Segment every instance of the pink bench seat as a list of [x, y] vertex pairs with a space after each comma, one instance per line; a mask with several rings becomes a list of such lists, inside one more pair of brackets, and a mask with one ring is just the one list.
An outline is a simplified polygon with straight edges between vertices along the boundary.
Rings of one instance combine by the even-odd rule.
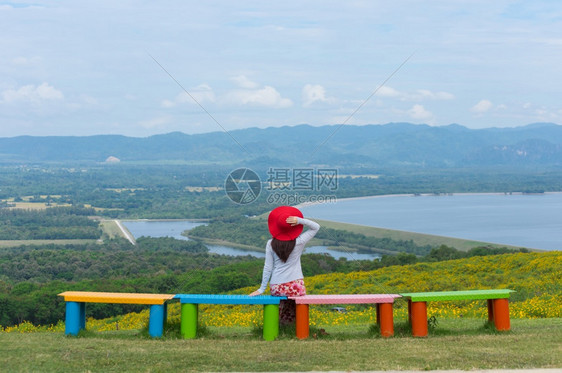
[[309, 304], [376, 304], [377, 323], [380, 327], [382, 337], [389, 337], [394, 335], [393, 316], [393, 304], [395, 299], [401, 297], [399, 294], [344, 294], [340, 295], [307, 295], [299, 297], [288, 297], [296, 302], [296, 334], [298, 339], [306, 339], [309, 335]]

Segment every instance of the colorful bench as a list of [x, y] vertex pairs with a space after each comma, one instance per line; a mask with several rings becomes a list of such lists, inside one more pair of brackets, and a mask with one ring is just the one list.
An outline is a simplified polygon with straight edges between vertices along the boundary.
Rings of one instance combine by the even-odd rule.
[[260, 295], [261, 296], [235, 295], [188, 294], [177, 294], [174, 298], [179, 299], [181, 303], [181, 334], [184, 339], [191, 339], [196, 337], [198, 321], [198, 304], [205, 304], [244, 305], [264, 305], [263, 318], [263, 338], [268, 341], [274, 340], [279, 335], [279, 304], [281, 300], [286, 300], [286, 297], [280, 297]]
[[459, 291], [437, 292], [407, 293], [402, 293], [401, 296], [408, 300], [408, 312], [409, 318], [412, 328], [412, 335], [415, 337], [425, 337], [428, 333], [427, 302], [434, 301], [478, 300], [483, 299], [487, 300], [488, 312], [488, 321], [493, 322], [497, 330], [502, 331], [510, 330], [510, 322], [508, 300], [510, 294], [514, 290], [504, 289], [495, 289], [491, 290], [477, 290]]
[[133, 293], [117, 293], [95, 292], [67, 291], [57, 295], [64, 297], [66, 304], [65, 335], [77, 335], [80, 330], [85, 328], [86, 319], [85, 315], [86, 309], [86, 303], [109, 303], [132, 304], [139, 304], [150, 305], [149, 326], [149, 335], [152, 337], [162, 337], [163, 329], [167, 316], [167, 305], [166, 301], [170, 300], [175, 296], [172, 294], [155, 294]]
[[380, 327], [380, 332], [383, 337], [389, 337], [394, 335], [393, 312], [393, 304], [395, 299], [401, 296], [397, 294], [352, 294], [348, 295], [307, 295], [299, 297], [288, 297], [296, 302], [296, 336], [300, 339], [306, 339], [309, 335], [309, 304], [376, 304], [376, 311], [377, 323]]

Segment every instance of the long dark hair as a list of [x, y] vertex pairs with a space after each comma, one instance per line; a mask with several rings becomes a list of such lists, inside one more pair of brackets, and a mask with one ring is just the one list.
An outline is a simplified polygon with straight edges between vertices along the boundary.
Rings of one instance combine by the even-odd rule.
[[281, 261], [285, 263], [292, 252], [294, 248], [296, 243], [296, 239], [288, 241], [282, 241], [275, 238], [273, 238], [271, 244], [273, 250], [281, 260]]

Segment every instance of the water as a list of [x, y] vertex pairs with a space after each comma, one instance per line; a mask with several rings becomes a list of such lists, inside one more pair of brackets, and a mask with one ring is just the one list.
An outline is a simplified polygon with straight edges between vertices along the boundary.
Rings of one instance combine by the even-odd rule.
[[466, 194], [439, 196], [390, 196], [340, 200], [334, 204], [320, 204], [299, 207], [306, 217], [421, 233], [547, 250], [562, 250], [562, 193], [547, 193], [542, 195]]
[[[136, 220], [134, 221], [122, 221], [122, 223], [136, 239], [141, 236], [154, 237], [172, 237], [176, 239], [187, 240], [188, 238], [180, 234], [184, 231], [206, 223], [185, 220], [167, 221]], [[376, 254], [362, 254], [350, 252], [334, 250], [329, 250], [324, 246], [313, 246], [306, 248], [305, 253], [312, 253], [329, 254], [337, 259], [344, 257], [349, 260], [354, 260], [365, 259], [370, 260], [381, 257]], [[217, 245], [206, 245], [211, 253], [235, 256], [240, 256], [249, 255], [263, 259], [266, 255], [262, 252], [245, 250], [229, 247]]]
[[329, 250], [324, 246], [313, 246], [311, 247], [306, 247], [305, 253], [322, 254], [328, 254], [332, 256], [336, 259], [342, 258], [346, 258], [348, 260], [372, 260], [376, 258], [380, 258], [381, 256], [377, 254], [365, 254], [361, 253], [351, 252], [336, 250]]
[[141, 236], [152, 237], [171, 237], [182, 240], [187, 240], [188, 238], [180, 234], [187, 230], [192, 229], [200, 225], [204, 225], [206, 223], [184, 220], [165, 221], [165, 220], [160, 221], [142, 220], [128, 221], [124, 220], [122, 223], [136, 239]]
[[[180, 233], [206, 223], [186, 220], [165, 221], [137, 220], [134, 221], [122, 221], [122, 223], [136, 239], [142, 236], [151, 237], [170, 237], [181, 240], [188, 240], [188, 238]], [[243, 250], [219, 245], [206, 245], [211, 253], [235, 256], [251, 255], [257, 257], [264, 257], [264, 254], [259, 252]]]

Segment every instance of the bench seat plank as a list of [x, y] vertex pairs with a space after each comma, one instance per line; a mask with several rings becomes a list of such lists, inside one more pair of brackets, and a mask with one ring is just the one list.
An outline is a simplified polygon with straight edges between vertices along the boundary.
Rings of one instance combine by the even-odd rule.
[[280, 297], [265, 295], [252, 296], [244, 295], [227, 295], [221, 294], [217, 295], [213, 294], [178, 294], [173, 298], [180, 299], [180, 303], [203, 304], [220, 304], [239, 305], [243, 304], [250, 305], [258, 305], [275, 304], [279, 305], [280, 301], [288, 298], [286, 297]]
[[133, 304], [156, 305], [162, 305], [168, 300], [174, 299], [174, 294], [158, 294], [136, 293], [119, 293], [97, 292], [68, 291], [58, 294], [59, 296], [63, 296], [65, 301], [92, 303], [110, 303]]
[[431, 292], [409, 293], [401, 293], [400, 295], [405, 298], [409, 298], [412, 302], [423, 301], [433, 301], [466, 300], [489, 299], [509, 298], [510, 294], [515, 291], [507, 289], [491, 289], [489, 290], [477, 290], [455, 291]]
[[395, 294], [349, 294], [335, 295], [329, 294], [331, 295], [308, 295], [297, 297], [290, 297], [288, 298], [294, 300], [296, 304], [362, 304], [385, 303], [393, 303], [396, 297], [400, 299], [401, 295]]

